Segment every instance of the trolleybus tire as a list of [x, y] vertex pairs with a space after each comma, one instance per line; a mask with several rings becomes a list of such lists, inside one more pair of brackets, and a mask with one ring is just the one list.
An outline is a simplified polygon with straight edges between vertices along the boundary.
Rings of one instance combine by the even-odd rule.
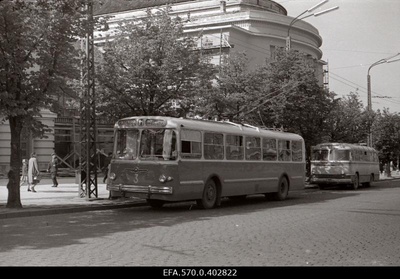
[[284, 177], [284, 176], [280, 178], [278, 185], [278, 191], [274, 193], [273, 194], [273, 199], [278, 201], [282, 201], [286, 199], [288, 195], [289, 187], [288, 181], [286, 177]]
[[213, 179], [209, 179], [206, 183], [203, 190], [202, 199], [198, 200], [196, 200], [197, 205], [205, 209], [210, 209], [215, 207], [217, 203], [218, 197], [218, 192], [216, 184]]

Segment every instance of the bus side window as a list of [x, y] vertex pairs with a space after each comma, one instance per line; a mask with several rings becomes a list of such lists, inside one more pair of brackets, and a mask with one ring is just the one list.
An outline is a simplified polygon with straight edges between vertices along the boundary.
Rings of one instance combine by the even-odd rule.
[[231, 135], [227, 135], [226, 138], [226, 159], [229, 160], [243, 160], [244, 155], [243, 148], [243, 136]]
[[246, 137], [246, 148], [245, 152], [246, 160], [260, 160], [261, 158], [261, 145], [260, 138], [256, 137]]
[[302, 143], [301, 141], [292, 141], [292, 160], [295, 161], [301, 161], [303, 160]]
[[263, 149], [263, 160], [266, 161], [276, 161], [277, 159], [277, 147], [276, 140], [274, 139], [263, 138], [263, 143], [262, 141]]
[[222, 160], [224, 157], [223, 138], [223, 134], [207, 132], [205, 132], [204, 135], [204, 157], [205, 159], [218, 160]]
[[279, 157], [279, 161], [291, 161], [291, 154], [290, 145], [290, 141], [284, 140], [280, 140], [278, 141]]
[[188, 130], [181, 130], [181, 156], [182, 158], [199, 159], [201, 158], [201, 133], [200, 131]]

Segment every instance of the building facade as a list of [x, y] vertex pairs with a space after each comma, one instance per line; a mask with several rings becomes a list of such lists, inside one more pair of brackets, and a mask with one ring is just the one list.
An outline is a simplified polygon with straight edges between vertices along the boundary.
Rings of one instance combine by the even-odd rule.
[[[197, 47], [206, 54], [211, 56], [211, 62], [217, 65], [221, 63], [222, 57], [236, 51], [246, 53], [252, 65], [256, 66], [261, 63], [265, 63], [265, 59], [272, 56], [277, 48], [285, 48], [289, 26], [293, 18], [288, 16], [286, 10], [282, 5], [270, 0], [137, 0], [133, 1], [119, 0], [102, 1], [103, 5], [95, 8], [95, 17], [107, 17], [109, 30], [95, 33], [95, 44], [100, 45], [104, 42], [107, 34], [111, 40], [118, 29], [119, 22], [136, 20], [146, 17], [149, 10], [155, 12], [166, 8], [171, 16], [178, 16], [184, 20], [184, 32], [190, 36], [197, 38]], [[79, 157], [80, 140], [79, 127], [79, 115], [57, 115], [48, 111], [43, 111], [41, 120], [52, 129], [52, 133], [46, 134], [47, 138], [34, 138], [30, 135], [26, 135], [21, 144], [22, 158], [29, 158], [30, 153], [34, 151], [38, 154], [39, 167], [43, 171], [52, 152], [56, 152], [66, 168], [72, 169], [76, 168]], [[324, 68], [325, 62], [321, 60], [322, 54], [320, 47], [322, 43], [322, 39], [317, 29], [306, 22], [299, 20], [290, 28], [291, 48], [305, 54], [314, 63], [316, 76], [322, 87], [324, 83]], [[10, 135], [8, 123], [0, 124], [0, 175], [5, 175], [9, 168], [10, 152]], [[98, 123], [97, 128], [98, 149], [107, 153], [112, 150], [113, 123]]]

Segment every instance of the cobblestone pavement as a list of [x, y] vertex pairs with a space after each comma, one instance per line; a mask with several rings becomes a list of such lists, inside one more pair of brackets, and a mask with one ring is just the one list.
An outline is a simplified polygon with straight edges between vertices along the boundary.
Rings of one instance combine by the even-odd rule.
[[265, 201], [261, 196], [250, 197], [241, 202], [224, 200], [221, 207], [211, 210], [200, 210], [192, 203], [179, 203], [157, 210], [144, 206], [132, 208], [28, 217], [0, 219], [0, 265], [5, 266], [179, 266], [400, 266], [400, 184], [398, 180], [390, 183], [375, 184], [370, 188], [361, 188], [356, 191], [331, 188], [322, 191], [314, 188], [291, 193], [288, 200], [280, 202]]

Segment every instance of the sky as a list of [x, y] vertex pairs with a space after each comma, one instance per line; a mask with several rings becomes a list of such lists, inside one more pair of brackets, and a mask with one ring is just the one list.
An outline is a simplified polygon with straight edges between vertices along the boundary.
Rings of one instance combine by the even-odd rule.
[[[335, 92], [339, 97], [347, 95], [351, 92], [357, 92], [365, 108], [368, 103], [367, 79], [368, 69], [373, 63], [400, 53], [400, 0], [330, 0], [311, 13], [307, 13], [303, 16], [339, 6], [338, 9], [317, 17], [312, 16], [303, 20], [317, 28], [323, 41], [321, 49], [323, 53], [322, 60], [328, 62], [329, 78], [329, 90]], [[393, 113], [400, 113], [400, 60], [396, 62], [380, 64], [372, 67], [370, 71], [371, 83], [372, 109], [376, 111], [386, 108]], [[321, 0], [274, 0], [287, 10], [288, 16], [296, 17], [308, 9], [321, 2]], [[400, 59], [400, 55], [393, 59]]]

